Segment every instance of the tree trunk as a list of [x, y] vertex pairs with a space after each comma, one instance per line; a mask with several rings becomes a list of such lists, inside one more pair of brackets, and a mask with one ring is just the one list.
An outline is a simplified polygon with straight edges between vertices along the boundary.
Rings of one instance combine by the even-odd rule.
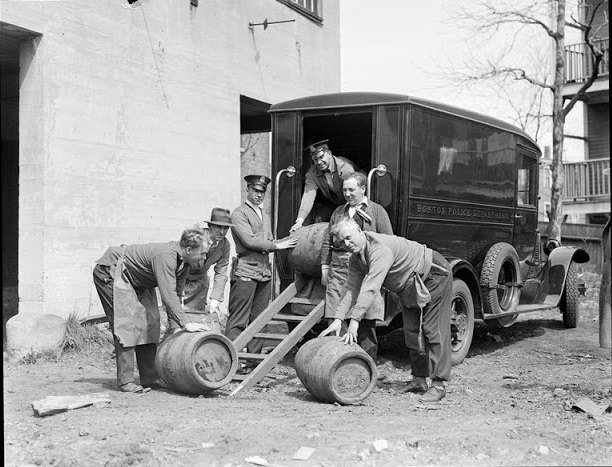
[[565, 68], [564, 32], [565, 22], [565, 0], [557, 0], [555, 44], [555, 64], [553, 94], [553, 120], [552, 175], [551, 204], [548, 228], [548, 238], [561, 242], [561, 225], [564, 217], [563, 213], [562, 196], [564, 181], [563, 154], [563, 139], [565, 118], [563, 110], [563, 91]]

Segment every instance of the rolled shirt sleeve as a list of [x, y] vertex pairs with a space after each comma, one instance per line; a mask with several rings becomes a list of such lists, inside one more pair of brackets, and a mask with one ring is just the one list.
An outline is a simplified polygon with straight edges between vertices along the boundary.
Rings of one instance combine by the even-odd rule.
[[298, 212], [298, 218], [305, 219], [311, 211], [315, 201], [318, 188], [315, 182], [315, 177], [314, 172], [311, 167], [306, 174], [305, 179], [305, 183], [304, 192], [302, 196], [301, 203]]

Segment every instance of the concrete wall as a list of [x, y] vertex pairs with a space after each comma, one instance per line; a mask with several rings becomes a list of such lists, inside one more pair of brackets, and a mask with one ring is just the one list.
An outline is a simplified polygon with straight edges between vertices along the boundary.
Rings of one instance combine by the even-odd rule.
[[[20, 138], [19, 298], [21, 310], [55, 313], [64, 317], [75, 310], [82, 315], [102, 312], [90, 275], [95, 261], [109, 245], [177, 239], [183, 228], [209, 216], [212, 206], [237, 207], [244, 189], [240, 171], [240, 94], [271, 104], [304, 95], [340, 91], [338, 4], [325, 1], [322, 26], [275, 0], [251, 0], [238, 2], [207, 0], [194, 7], [186, 0], [145, 0], [141, 8], [124, 8], [119, 1], [90, 0], [75, 2], [1, 2], [1, 20], [42, 34], [21, 44]], [[296, 18], [296, 22], [249, 29], [248, 22], [262, 22], [266, 17], [270, 21]]]

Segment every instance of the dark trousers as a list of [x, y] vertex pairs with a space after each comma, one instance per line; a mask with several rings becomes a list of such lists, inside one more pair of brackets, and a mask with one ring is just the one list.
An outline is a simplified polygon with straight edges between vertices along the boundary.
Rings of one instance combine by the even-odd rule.
[[[374, 360], [375, 364], [377, 360], [378, 342], [375, 330], [376, 320], [368, 319], [362, 319], [360, 322], [357, 335], [357, 344]], [[350, 320], [348, 320], [343, 322], [341, 335], [344, 335], [347, 331]]]
[[[226, 324], [225, 334], [229, 339], [233, 341], [243, 332], [246, 327], [262, 313], [269, 304], [271, 295], [271, 281], [265, 281], [247, 280], [238, 276], [231, 284], [229, 298], [229, 315]], [[249, 353], [261, 353], [263, 345], [263, 341], [259, 339], [253, 339], [248, 343], [247, 348]]]
[[433, 266], [424, 282], [431, 295], [431, 301], [423, 309], [422, 327], [425, 343], [425, 352], [420, 352], [415, 349], [409, 349], [409, 354], [413, 376], [422, 377], [430, 377], [435, 380], [450, 381], [451, 375], [451, 324], [452, 271], [449, 264], [441, 254], [434, 251], [433, 258], [433, 263], [449, 271], [444, 273]]
[[154, 381], [158, 378], [155, 368], [155, 361], [157, 346], [156, 344], [146, 344], [133, 347], [123, 347], [114, 333], [113, 282], [113, 278], [110, 273], [110, 268], [106, 266], [95, 265], [93, 272], [93, 279], [105, 313], [109, 321], [110, 326], [113, 333], [116, 359], [117, 373], [117, 381], [119, 386], [135, 381], [134, 380], [135, 359], [136, 360], [140, 377], [141, 384], [146, 384]]

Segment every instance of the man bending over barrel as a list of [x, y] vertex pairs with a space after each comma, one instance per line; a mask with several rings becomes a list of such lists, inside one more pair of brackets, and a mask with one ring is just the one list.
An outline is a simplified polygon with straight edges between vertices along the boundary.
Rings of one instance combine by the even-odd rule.
[[[405, 391], [422, 393], [421, 402], [437, 402], [446, 395], [444, 382], [451, 378], [451, 352], [450, 319], [452, 286], [451, 266], [441, 254], [428, 248], [422, 244], [400, 237], [363, 231], [353, 220], [344, 220], [335, 226], [332, 233], [351, 253], [346, 291], [336, 311], [334, 321], [321, 335], [340, 332], [343, 320], [347, 318], [351, 320], [343, 342], [350, 344], [356, 342], [360, 322], [382, 285], [399, 295], [402, 307], [406, 344], [409, 349], [413, 377]], [[432, 377], [432, 387], [427, 386], [427, 376]]]
[[[365, 195], [367, 183], [367, 176], [361, 172], [352, 172], [342, 176], [342, 185], [343, 193], [346, 203], [338, 207], [332, 214], [329, 224], [329, 231], [323, 237], [321, 257], [321, 264], [322, 284], [326, 286], [325, 313], [325, 318], [334, 318], [348, 274], [348, 264], [351, 253], [335, 240], [331, 232], [338, 223], [346, 219], [353, 219], [363, 231], [382, 233], [392, 235], [393, 231], [389, 216], [382, 206], [368, 199]], [[376, 362], [378, 345], [375, 329], [376, 320], [384, 320], [384, 302], [379, 290], [361, 320], [357, 337], [358, 343]]]
[[[120, 390], [124, 392], [145, 392], [150, 388], [158, 387], [161, 383], [155, 371], [155, 356], [160, 337], [160, 319], [155, 287], [159, 288], [162, 301], [166, 308], [169, 319], [188, 332], [207, 331], [203, 324], [186, 321], [179, 297], [191, 265], [196, 266], [210, 248], [210, 241], [208, 231], [192, 228], [184, 231], [179, 242], [124, 245], [108, 248], [102, 257], [97, 260], [93, 272], [93, 279], [105, 313], [108, 318], [114, 338], [117, 369], [117, 379]], [[134, 357], [137, 361], [141, 385], [134, 383]]]

